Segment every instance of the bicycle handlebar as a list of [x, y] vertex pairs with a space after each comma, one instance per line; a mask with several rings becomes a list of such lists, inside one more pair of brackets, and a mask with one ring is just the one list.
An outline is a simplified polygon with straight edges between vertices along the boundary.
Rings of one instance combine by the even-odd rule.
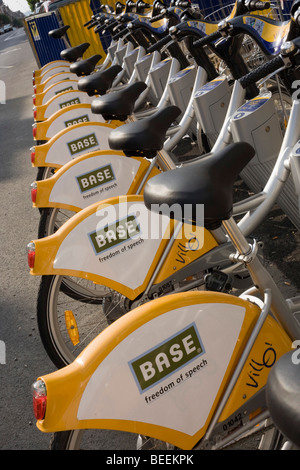
[[94, 19], [91, 23], [87, 25], [87, 28], [88, 30], [94, 27], [95, 26], [97, 26], [99, 21], [97, 20], [99, 19]]
[[129, 30], [126, 26], [125, 28], [114, 35], [112, 37], [113, 40], [117, 40], [125, 35], [126, 34], [131, 32]]
[[300, 8], [298, 8], [292, 15], [292, 17], [299, 28], [300, 24]]
[[92, 19], [86, 22], [83, 26], [84, 27], [88, 26], [90, 24], [94, 21], [93, 17]]
[[164, 45], [173, 40], [172, 36], [169, 33], [168, 35], [164, 37], [156, 43], [149, 47], [147, 50], [148, 53], [151, 53], [162, 48]]
[[275, 72], [284, 65], [284, 61], [280, 55], [278, 55], [273, 59], [267, 62], [256, 69], [252, 71], [243, 77], [239, 79], [239, 82], [244, 89], [248, 87], [250, 85], [255, 83], [259, 80], [274, 72]]
[[249, 5], [248, 3], [247, 7], [250, 11], [261, 10], [269, 9], [271, 7], [271, 3], [269, 2], [264, 2], [257, 0], [250, 0]]
[[166, 12], [165, 10], [163, 13], [159, 14], [154, 17], [150, 19], [150, 23], [153, 23], [161, 19], [165, 18]]
[[209, 44], [214, 41], [222, 37], [222, 33], [219, 31], [215, 31], [215, 32], [202, 38], [201, 38], [194, 42], [194, 46], [198, 47], [202, 47]]

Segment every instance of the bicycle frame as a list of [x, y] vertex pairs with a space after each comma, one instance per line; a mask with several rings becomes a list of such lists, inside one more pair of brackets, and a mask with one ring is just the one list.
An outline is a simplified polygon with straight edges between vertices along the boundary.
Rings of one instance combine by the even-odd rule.
[[[282, 192], [287, 183], [289, 175], [292, 174], [296, 190], [292, 187], [290, 196], [283, 206], [286, 212], [292, 220], [295, 226], [299, 228], [299, 222], [298, 205], [295, 199], [299, 193], [299, 175], [295, 169], [292, 162], [296, 160], [296, 149], [299, 136], [295, 130], [300, 117], [299, 101], [294, 94], [292, 108], [287, 126], [280, 150], [270, 174], [269, 178], [263, 190], [257, 194], [241, 202], [234, 205], [234, 214], [237, 215], [248, 212], [239, 222], [239, 226], [245, 235], [249, 235], [263, 220], [277, 201], [282, 207], [282, 198], [279, 199]], [[222, 148], [224, 144], [230, 137], [230, 127], [223, 126], [223, 131], [211, 152], [216, 151]], [[234, 85], [233, 98], [233, 102], [237, 103], [243, 100], [244, 91], [237, 80]], [[226, 122], [232, 121], [235, 115], [234, 108], [237, 106], [233, 106], [233, 112], [229, 108]]]

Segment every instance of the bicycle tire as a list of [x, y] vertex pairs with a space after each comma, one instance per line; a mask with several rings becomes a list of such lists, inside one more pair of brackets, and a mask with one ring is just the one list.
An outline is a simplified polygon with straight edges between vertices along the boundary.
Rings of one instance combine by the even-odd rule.
[[45, 208], [41, 209], [41, 216], [39, 221], [38, 230], [38, 239], [43, 238], [49, 236], [53, 234], [68, 220], [76, 213], [74, 211], [70, 211], [66, 209], [54, 208], [49, 208]]
[[[136, 450], [153, 451], [167, 451], [171, 452], [181, 449], [166, 442], [153, 438], [147, 438], [145, 437], [119, 431], [108, 431], [99, 429], [97, 430], [76, 430], [62, 431], [53, 433], [50, 443], [50, 450], [104, 450], [102, 442], [113, 437], [113, 446], [109, 444], [109, 450], [116, 446], [116, 450], [128, 448]], [[249, 437], [242, 440], [242, 444], [229, 445], [221, 448], [224, 450], [273, 450], [282, 450], [286, 448], [287, 442], [283, 435], [275, 429], [273, 437], [263, 445], [265, 433], [263, 433], [254, 438]], [[144, 445], [140, 446], [140, 438], [144, 439]], [[95, 449], [95, 443], [101, 443], [99, 448]], [[298, 450], [292, 446], [287, 450]], [[122, 443], [117, 446], [122, 438]], [[136, 446], [132, 445], [136, 442]]]
[[[111, 289], [105, 286], [95, 284], [84, 279], [75, 278], [75, 282], [71, 277], [67, 277], [56, 275], [42, 276], [39, 288], [37, 302], [37, 320], [40, 337], [44, 347], [49, 357], [57, 368], [63, 367], [74, 361], [80, 352], [86, 347], [89, 342], [111, 323], [121, 316], [124, 312], [117, 304], [113, 304], [111, 308], [105, 309], [103, 303], [103, 299], [111, 294]], [[65, 318], [66, 312], [73, 320], [68, 333], [67, 322]], [[72, 341], [72, 336], [74, 341], [78, 341], [75, 345]], [[75, 335], [78, 331], [79, 338]]]
[[144, 447], [139, 447], [138, 444], [139, 435], [120, 431], [102, 430], [96, 429], [94, 430], [74, 430], [55, 432], [51, 437], [50, 446], [50, 450], [131, 450], [146, 450], [150, 451], [163, 450], [175, 451], [175, 447], [169, 444], [159, 440], [150, 438], [146, 441], [151, 445], [147, 445]]
[[54, 168], [48, 167], [38, 167], [36, 179], [36, 181], [40, 181], [48, 178], [52, 176], [54, 172]]

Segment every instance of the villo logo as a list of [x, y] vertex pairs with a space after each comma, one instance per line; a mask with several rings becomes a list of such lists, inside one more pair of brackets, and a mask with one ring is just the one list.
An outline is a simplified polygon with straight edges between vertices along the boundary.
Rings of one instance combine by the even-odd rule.
[[177, 335], [167, 339], [167, 340], [129, 363], [132, 372], [142, 393], [146, 389], [155, 385], [167, 376], [181, 368], [193, 359], [204, 353], [204, 349], [201, 343], [200, 338], [195, 325], [193, 324], [184, 329]]
[[96, 137], [94, 133], [89, 135], [88, 135], [70, 142], [67, 144], [70, 151], [71, 155], [73, 155], [84, 150], [88, 150], [86, 149], [92, 148], [98, 145], [98, 142]]
[[102, 229], [96, 231], [89, 234], [90, 238], [96, 254], [112, 248], [140, 234], [140, 229], [136, 220], [135, 216], [132, 215], [117, 221], [110, 225], [108, 225]]
[[84, 192], [112, 181], [116, 178], [115, 177], [112, 168], [110, 164], [105, 166], [97, 169], [93, 171], [82, 175], [77, 177], [76, 178], [78, 182], [81, 192]]

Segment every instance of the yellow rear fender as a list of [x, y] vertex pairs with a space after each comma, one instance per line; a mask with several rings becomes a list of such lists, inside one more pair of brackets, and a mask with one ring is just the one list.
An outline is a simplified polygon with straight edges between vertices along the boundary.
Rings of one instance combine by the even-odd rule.
[[[44, 419], [37, 421], [37, 427], [44, 432], [52, 432], [73, 429], [113, 429], [143, 434], [168, 442], [182, 449], [192, 449], [204, 435], [259, 315], [261, 308], [250, 302], [227, 294], [206, 292], [191, 292], [172, 295], [155, 300], [133, 310], [116, 321], [91, 342], [72, 364], [56, 372], [39, 377], [45, 382], [47, 393], [47, 405]], [[279, 331], [273, 336], [274, 346], [279, 355], [288, 348]], [[259, 382], [254, 394], [263, 387], [266, 377]], [[230, 413], [237, 409], [238, 404], [230, 403]], [[268, 340], [268, 332], [264, 330], [262, 339]], [[275, 322], [268, 325], [268, 329], [274, 327]], [[240, 388], [244, 392], [245, 386], [244, 382]]]
[[36, 122], [44, 121], [51, 117], [55, 113], [60, 110], [70, 106], [86, 103], [90, 105], [95, 98], [95, 96], [89, 97], [87, 93], [76, 89], [77, 90], [69, 90], [54, 96], [46, 103], [38, 106], [34, 106], [34, 118]]
[[62, 71], [50, 76], [41, 83], [34, 86], [34, 90], [36, 94], [44, 93], [51, 85], [56, 83], [71, 80], [77, 80], [78, 82], [78, 78], [76, 74], [72, 73], [69, 71]]
[[48, 141], [53, 137], [60, 131], [73, 125], [85, 122], [106, 122], [101, 115], [97, 115], [91, 111], [91, 103], [84, 103], [82, 104], [76, 104], [66, 107], [57, 111], [53, 114], [47, 119], [42, 122], [37, 122], [35, 125], [35, 133], [34, 138], [38, 141]]
[[49, 62], [42, 67], [41, 68], [34, 71], [34, 77], [39, 77], [43, 76], [46, 72], [53, 69], [57, 67], [63, 66], [70, 67], [71, 63], [65, 60], [61, 60], [60, 59]]
[[[150, 164], [147, 160], [138, 157], [134, 158], [128, 158], [121, 152], [108, 150], [94, 152], [78, 157], [64, 165], [50, 178], [36, 182], [35, 200], [32, 206], [42, 208], [49, 207], [65, 209], [77, 212], [96, 202], [109, 198], [129, 194], [136, 194]], [[151, 177], [159, 173], [158, 169], [154, 168], [149, 176]]]
[[52, 235], [42, 239], [34, 240], [35, 250], [35, 262], [30, 272], [34, 275], [60, 274], [85, 278], [100, 284], [104, 284], [133, 300], [144, 291], [173, 232], [174, 222], [168, 217], [150, 212], [145, 206], [141, 195], [128, 195], [96, 202], [76, 214], [65, 223]]
[[95, 122], [83, 122], [64, 129], [59, 132], [46, 143], [42, 145], [38, 145], [33, 148], [36, 157], [32, 159], [32, 165], [38, 167], [47, 167], [59, 168], [70, 161], [79, 156], [97, 150], [106, 150], [110, 148], [108, 141], [108, 137], [112, 129], [118, 127], [118, 120], [111, 124]]
[[48, 78], [56, 74], [64, 72], [70, 72], [70, 65], [58, 65], [51, 68], [46, 69], [45, 72], [39, 75], [35, 75], [34, 80], [34, 84], [37, 85], [38, 85], [45, 82]]
[[39, 106], [45, 104], [53, 97], [57, 95], [66, 91], [74, 90], [78, 90], [78, 80], [67, 80], [65, 81], [61, 81], [53, 84], [48, 87], [44, 92], [37, 94], [34, 95], [34, 104], [35, 106]]

